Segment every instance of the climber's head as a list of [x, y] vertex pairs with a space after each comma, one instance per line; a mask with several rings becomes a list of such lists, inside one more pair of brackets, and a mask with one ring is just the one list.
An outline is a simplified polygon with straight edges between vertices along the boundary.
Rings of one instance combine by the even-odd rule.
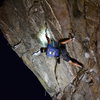
[[41, 49], [40, 49], [42, 53], [46, 52], [47, 48], [42, 47]]

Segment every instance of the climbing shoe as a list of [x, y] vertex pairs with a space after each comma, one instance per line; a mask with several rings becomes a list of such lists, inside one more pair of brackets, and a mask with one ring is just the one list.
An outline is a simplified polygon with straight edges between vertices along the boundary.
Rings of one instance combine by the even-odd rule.
[[37, 56], [41, 54], [41, 51], [39, 50], [37, 51], [32, 54], [33, 56]]
[[78, 66], [81, 70], [82, 69], [85, 67], [81, 64], [82, 65]]

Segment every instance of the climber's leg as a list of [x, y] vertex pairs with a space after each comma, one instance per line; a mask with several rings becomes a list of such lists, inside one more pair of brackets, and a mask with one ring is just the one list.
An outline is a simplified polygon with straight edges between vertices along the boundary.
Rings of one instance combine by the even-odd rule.
[[69, 63], [79, 67], [82, 68], [84, 67], [82, 63], [81, 63], [75, 59], [74, 58], [70, 58], [71, 60], [70, 59]]
[[76, 62], [74, 62], [70, 60], [69, 59], [68, 63], [75, 66], [82, 68], [82, 66]]
[[79, 62], [76, 60], [72, 58], [68, 55], [64, 56], [63, 55], [63, 60], [67, 61], [69, 64], [82, 68], [83, 68], [83, 65]]

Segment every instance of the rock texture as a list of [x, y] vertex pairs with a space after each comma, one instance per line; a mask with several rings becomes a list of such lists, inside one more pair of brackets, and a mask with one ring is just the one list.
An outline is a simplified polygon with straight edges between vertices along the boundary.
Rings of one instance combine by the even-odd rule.
[[[99, 74], [100, 68], [100, 14], [100, 0], [5, 0], [0, 8], [0, 28], [4, 34], [5, 38], [7, 39], [13, 50], [14, 50], [27, 66], [37, 77], [43, 86], [50, 95], [54, 100], [100, 100], [100, 72]], [[56, 65], [56, 61], [55, 58], [51, 58], [47, 57], [44, 53], [37, 56], [32, 56], [33, 52], [35, 52], [41, 48], [39, 47], [45, 47], [47, 43], [47, 41], [45, 37], [46, 32], [51, 39], [53, 38], [57, 40], [61, 39], [65, 37], [69, 37], [69, 33], [71, 33], [75, 36], [75, 40], [70, 43], [66, 45], [66, 47], [71, 57], [75, 58], [76, 59], [82, 63], [85, 66], [82, 71], [78, 68], [74, 66], [69, 65], [69, 64], [61, 59], [61, 63]]]

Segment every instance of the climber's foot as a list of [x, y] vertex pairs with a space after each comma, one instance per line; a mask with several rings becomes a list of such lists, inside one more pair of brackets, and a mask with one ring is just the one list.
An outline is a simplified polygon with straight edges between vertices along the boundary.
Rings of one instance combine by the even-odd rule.
[[82, 65], [81, 63], [79, 66], [80, 69], [83, 69], [84, 67], [83, 63]]
[[85, 67], [82, 65], [78, 65], [79, 68], [82, 69]]

